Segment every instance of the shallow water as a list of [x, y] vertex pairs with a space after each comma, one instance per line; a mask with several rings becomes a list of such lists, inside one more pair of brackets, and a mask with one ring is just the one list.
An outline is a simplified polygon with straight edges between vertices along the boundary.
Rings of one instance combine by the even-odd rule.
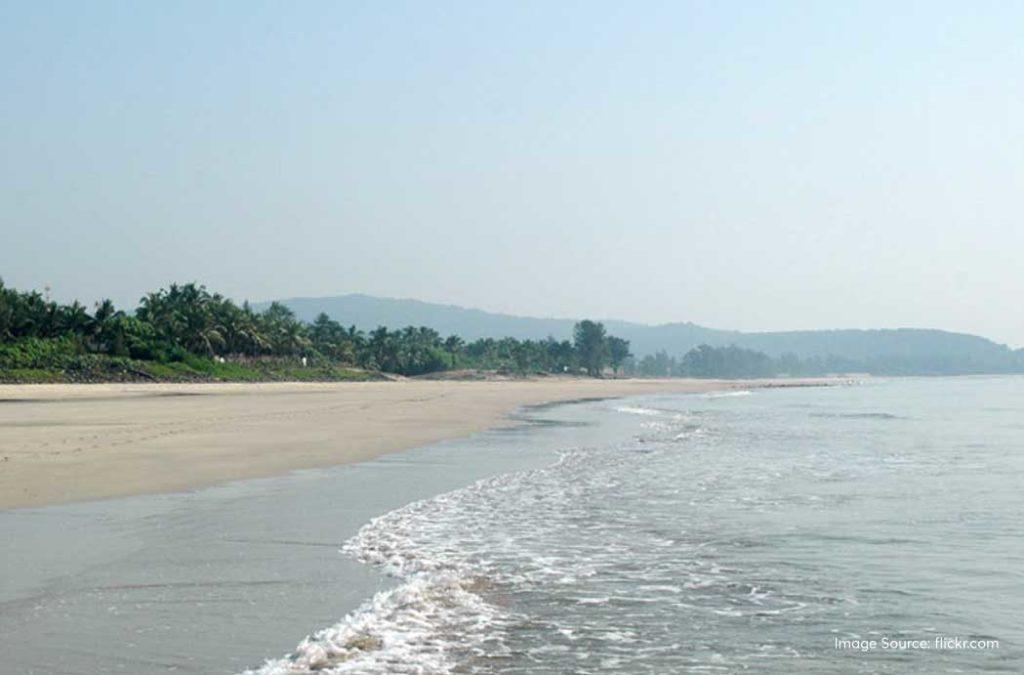
[[[546, 464], [554, 446], [545, 445], [541, 413], [535, 426], [489, 432], [331, 469], [303, 471], [277, 478], [248, 481], [186, 493], [151, 495], [78, 504], [0, 511], [0, 670], [1, 674], [190, 673], [236, 673], [269, 657], [287, 652], [306, 634], [331, 623], [378, 592], [396, 585], [373, 568], [341, 554], [338, 549], [370, 519], [413, 501], [463, 486], [482, 477]], [[553, 435], [572, 429], [551, 428]]]
[[[1024, 380], [1019, 377], [878, 381], [860, 386], [594, 401], [529, 410], [526, 427], [489, 432], [352, 465], [186, 493], [0, 512], [0, 673], [232, 673], [272, 660], [264, 672], [424, 672], [849, 672], [1024, 672], [1020, 607], [1024, 598], [1021, 483], [1024, 476]], [[998, 650], [836, 649], [834, 640], [937, 637], [998, 639]]]
[[[344, 553], [390, 574], [396, 581], [346, 618], [303, 641], [289, 657], [269, 662], [260, 672], [658, 673], [671, 672], [1018, 672], [1023, 671], [1024, 523], [1024, 380], [1017, 378], [963, 378], [875, 382], [843, 388], [754, 391], [581, 403], [532, 413], [549, 423], [512, 439], [527, 453], [547, 455], [546, 466], [515, 469], [391, 511], [369, 522], [344, 544]], [[941, 638], [998, 642], [953, 650]]]

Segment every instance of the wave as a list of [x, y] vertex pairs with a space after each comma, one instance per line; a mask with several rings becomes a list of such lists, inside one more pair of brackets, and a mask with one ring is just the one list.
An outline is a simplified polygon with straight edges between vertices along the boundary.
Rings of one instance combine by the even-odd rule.
[[343, 545], [342, 552], [377, 567], [401, 581], [399, 587], [379, 593], [333, 626], [304, 639], [292, 653], [245, 675], [292, 675], [312, 673], [357, 673], [380, 674], [419, 673], [451, 673], [464, 657], [502, 653], [501, 635], [511, 616], [484, 600], [478, 592], [489, 584], [455, 555], [448, 556], [417, 546], [416, 535], [423, 535], [429, 523], [439, 524], [446, 519], [438, 513], [459, 499], [457, 493], [479, 487], [475, 486], [414, 503], [373, 520]]
[[[682, 672], [701, 670], [779, 672], [834, 667], [834, 658], [820, 654], [820, 636], [806, 626], [848, 620], [858, 631], [876, 618], [872, 593], [906, 594], [881, 577], [874, 578], [878, 589], [840, 595], [847, 551], [881, 562], [903, 549], [934, 544], [927, 532], [912, 541], [889, 500], [907, 485], [914, 500], [933, 494], [928, 481], [954, 473], [969, 461], [982, 468], [986, 455], [956, 447], [926, 458], [897, 419], [925, 419], [905, 400], [877, 399], [873, 411], [859, 398], [819, 397], [796, 409], [768, 393], [758, 392], [756, 415], [730, 404], [711, 404], [691, 396], [680, 400], [679, 409], [659, 408], [660, 398], [594, 405], [594, 414], [608, 416], [608, 435], [585, 436], [596, 445], [567, 451], [545, 468], [503, 474], [393, 511], [368, 523], [342, 547], [345, 552], [394, 576], [397, 586], [380, 593], [333, 626], [308, 637], [289, 656], [266, 664], [259, 675], [309, 675], [313, 673]], [[869, 538], [854, 527], [792, 531], [792, 514], [839, 511], [855, 500], [880, 516], [882, 526]], [[770, 656], [793, 660], [767, 667], [765, 636], [784, 634], [793, 651]], [[891, 434], [892, 443], [871, 443], [848, 430], [865, 425]], [[730, 649], [702, 649], [700, 635], [722, 635]], [[870, 503], [858, 485], [896, 486]], [[708, 398], [752, 395], [740, 390], [709, 393]], [[927, 520], [941, 537], [945, 515]], [[836, 538], [836, 546], [813, 545], [816, 538]]]
[[737, 391], [715, 392], [708, 393], [703, 395], [703, 398], [713, 399], [718, 398], [739, 397], [743, 397], [752, 395], [752, 392], [748, 390], [735, 390]]
[[[295, 675], [313, 673], [451, 673], [468, 659], [502, 658], [508, 652], [503, 640], [508, 627], [517, 620], [514, 615], [484, 599], [483, 592], [503, 580], [497, 567], [480, 562], [480, 552], [497, 553], [490, 530], [479, 525], [489, 519], [509, 526], [509, 543], [514, 539], [516, 514], [504, 515], [505, 495], [514, 494], [535, 475], [572, 461], [574, 453], [568, 451], [549, 467], [483, 479], [464, 488], [410, 504], [372, 520], [342, 546], [343, 552], [400, 580], [399, 587], [379, 593], [335, 625], [305, 638], [292, 653], [244, 675]], [[541, 576], [550, 572], [538, 558], [539, 568], [532, 572]]]
[[898, 420], [907, 418], [893, 414], [882, 412], [865, 412], [863, 413], [811, 413], [810, 417], [821, 418], [856, 419]]
[[704, 433], [703, 427], [696, 425], [690, 425], [673, 436], [673, 440], [687, 440]]
[[662, 411], [650, 408], [635, 406], [621, 406], [614, 409], [618, 412], [635, 415], [646, 416], [658, 416], [662, 414]]
[[456, 650], [468, 651], [482, 644], [488, 637], [486, 626], [501, 623], [500, 612], [471, 591], [473, 583], [453, 573], [416, 575], [395, 589], [379, 593], [336, 625], [308, 637], [286, 658], [269, 662], [256, 671], [247, 671], [247, 675], [293, 675], [311, 673], [451, 673], [456, 664], [451, 655]]
[[[486, 599], [500, 596], [510, 588], [522, 589], [547, 584], [571, 584], [593, 573], [589, 560], [525, 553], [522, 543], [540, 535], [549, 542], [558, 538], [546, 530], [560, 525], [580, 495], [580, 485], [569, 477], [582, 476], [594, 467], [590, 450], [569, 450], [547, 467], [486, 478], [460, 489], [402, 507], [370, 521], [342, 546], [343, 552], [400, 580], [396, 588], [381, 592], [333, 626], [305, 638], [292, 653], [245, 675], [304, 675], [312, 673], [366, 673], [370, 674], [488, 672], [490, 659], [508, 659], [507, 640], [511, 626], [523, 626], [526, 619]], [[598, 465], [632, 462], [619, 451], [615, 460]]]
[[[746, 500], [731, 472], [706, 467], [695, 472], [683, 449], [691, 440], [698, 451], [724, 433], [713, 414], [635, 406], [612, 409], [639, 418], [614, 422], [628, 436], [621, 441], [565, 451], [549, 466], [487, 478], [460, 489], [403, 506], [370, 521], [342, 546], [343, 552], [396, 578], [397, 586], [379, 593], [332, 626], [307, 637], [289, 654], [246, 675], [311, 675], [315, 673], [485, 673], [543, 665], [547, 672], [675, 672], [687, 664], [666, 639], [676, 634], [669, 622], [646, 622], [647, 615], [685, 620], [724, 616], [742, 620], [804, 610], [784, 583], [721, 562], [721, 547], [735, 554], [717, 531], [679, 521], [680, 510], [698, 513]], [[651, 651], [655, 644], [667, 645], [656, 657]], [[768, 497], [750, 502], [764, 507]]]

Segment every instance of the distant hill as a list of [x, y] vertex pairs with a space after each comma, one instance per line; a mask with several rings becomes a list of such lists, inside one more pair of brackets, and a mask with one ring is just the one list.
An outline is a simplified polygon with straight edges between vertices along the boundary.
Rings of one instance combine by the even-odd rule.
[[[925, 329], [865, 330], [827, 330], [772, 332], [743, 332], [713, 329], [689, 323], [649, 325], [604, 318], [607, 331], [630, 341], [633, 353], [639, 357], [661, 351], [677, 356], [702, 343], [717, 346], [734, 345], [763, 352], [775, 358], [789, 352], [800, 358], [832, 359], [837, 368], [856, 369], [861, 368], [878, 373], [935, 374], [1021, 371], [1024, 367], [1024, 350], [1015, 351], [979, 336]], [[393, 329], [410, 325], [431, 327], [444, 335], [456, 334], [466, 339], [512, 337], [523, 339], [571, 339], [575, 319], [523, 317], [407, 299], [384, 298], [358, 294], [321, 298], [292, 298], [280, 300], [303, 320], [310, 321], [321, 311], [345, 325], [354, 325], [365, 331], [382, 325]], [[253, 306], [260, 310], [270, 303], [258, 303]]]

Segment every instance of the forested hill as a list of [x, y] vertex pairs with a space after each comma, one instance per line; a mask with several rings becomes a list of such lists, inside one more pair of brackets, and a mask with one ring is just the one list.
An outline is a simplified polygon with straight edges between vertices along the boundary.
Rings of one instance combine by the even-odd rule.
[[[935, 330], [913, 329], [883, 330], [831, 330], [748, 333], [708, 328], [689, 323], [675, 323], [654, 326], [615, 320], [604, 320], [608, 332], [630, 341], [633, 353], [638, 357], [662, 351], [678, 357], [699, 344], [718, 346], [735, 345], [777, 357], [790, 353], [802, 359], [817, 359], [831, 364], [835, 370], [899, 374], [932, 374], [1021, 371], [1024, 367], [1024, 354], [981, 337]], [[542, 339], [550, 335], [560, 340], [571, 338], [575, 319], [561, 319], [522, 317], [448, 305], [353, 294], [326, 298], [293, 298], [280, 301], [295, 312], [300, 319], [311, 321], [322, 311], [341, 323], [369, 330], [381, 325], [393, 328], [410, 325], [431, 327], [444, 335], [455, 334], [469, 340], [488, 337], [514, 337], [520, 339]]]

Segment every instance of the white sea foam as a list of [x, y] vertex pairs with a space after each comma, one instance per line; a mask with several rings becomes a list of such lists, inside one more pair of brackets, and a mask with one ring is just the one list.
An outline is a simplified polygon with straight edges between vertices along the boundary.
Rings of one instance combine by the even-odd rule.
[[662, 414], [662, 411], [650, 408], [635, 406], [619, 406], [614, 409], [618, 412], [635, 415], [648, 416], [658, 416]]
[[447, 512], [457, 509], [463, 493], [472, 494], [498, 482], [500, 477], [427, 500], [415, 502], [371, 521], [343, 546], [343, 551], [401, 580], [399, 587], [379, 593], [336, 625], [306, 638], [289, 657], [268, 663], [253, 675], [289, 675], [311, 673], [451, 673], [463, 656], [502, 653], [501, 635], [511, 616], [484, 600], [476, 591], [487, 584], [462, 557], [462, 549], [424, 546], [425, 541], [439, 542], [447, 539], [440, 531], [458, 523], [458, 519], [446, 519]]
[[471, 651], [486, 639], [491, 626], [501, 621], [500, 612], [466, 589], [467, 581], [454, 574], [417, 574], [397, 588], [380, 593], [336, 625], [306, 638], [289, 657], [268, 663], [256, 672], [262, 675], [289, 675], [311, 673], [450, 673], [455, 665], [451, 657], [452, 646]]
[[[344, 552], [401, 580], [398, 587], [380, 593], [337, 624], [308, 637], [287, 657], [267, 663], [251, 675], [290, 675], [310, 673], [450, 673], [466, 658], [499, 657], [506, 652], [504, 633], [518, 618], [484, 599], [479, 591], [500, 584], [522, 586], [539, 583], [571, 585], [596, 573], [591, 563], [555, 555], [531, 555], [528, 560], [519, 560], [518, 540], [539, 529], [535, 517], [542, 521], [545, 508], [560, 512], [573, 495], [550, 491], [544, 476], [553, 472], [578, 470], [586, 453], [566, 452], [552, 465], [544, 469], [508, 474], [479, 481], [465, 488], [410, 504], [371, 521], [343, 546]], [[516, 511], [516, 501], [528, 499], [536, 513]], [[520, 564], [508, 565], [510, 558]]]
[[691, 426], [678, 433], [673, 436], [673, 440], [683, 440], [698, 436], [704, 433], [703, 428], [698, 426]]
[[[461, 489], [407, 505], [369, 522], [342, 547], [345, 553], [381, 569], [398, 580], [396, 588], [380, 593], [337, 624], [305, 639], [290, 656], [264, 665], [259, 675], [289, 675], [317, 673], [488, 673], [507, 669], [527, 673], [534, 665], [547, 672], [610, 672], [607, 663], [628, 672], [669, 672], [687, 665], [671, 647], [680, 621], [712, 622], [760, 619], [805, 611], [804, 603], [778, 590], [767, 569], [744, 570], [721, 562], [758, 552], [757, 544], [746, 545], [747, 529], [737, 541], [726, 540], [718, 523], [708, 527], [706, 513], [730, 513], [740, 518], [751, 509], [775, 508], [777, 493], [762, 484], [779, 479], [740, 451], [721, 455], [723, 431], [716, 412], [623, 406], [613, 409], [638, 418], [615, 417], [624, 442], [566, 451], [550, 466], [481, 480]], [[693, 462], [696, 453], [714, 450], [711, 461]]]

